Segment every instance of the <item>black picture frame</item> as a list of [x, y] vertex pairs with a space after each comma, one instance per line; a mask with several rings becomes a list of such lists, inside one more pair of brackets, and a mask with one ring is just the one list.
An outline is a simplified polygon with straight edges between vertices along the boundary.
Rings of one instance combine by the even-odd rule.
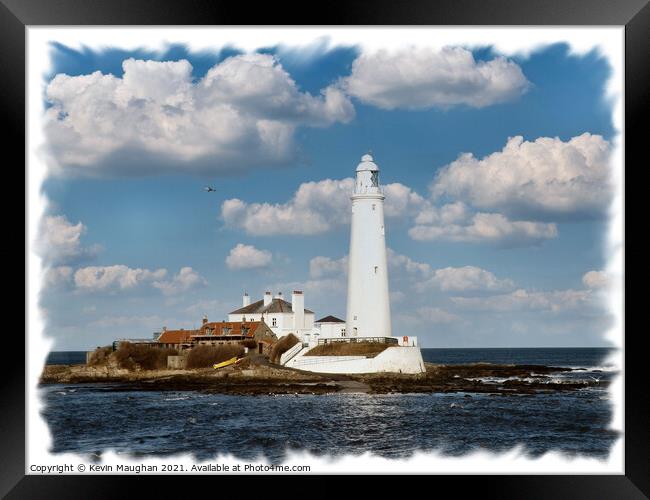
[[[640, 158], [643, 144], [650, 84], [650, 7], [647, 0], [440, 0], [435, 2], [422, 0], [401, 1], [391, 0], [331, 2], [319, 9], [313, 4], [241, 3], [217, 1], [125, 0], [0, 0], [0, 66], [3, 70], [1, 99], [8, 129], [6, 140], [7, 148], [13, 148], [17, 162], [25, 153], [25, 90], [26, 26], [49, 25], [464, 25], [555, 25], [559, 26], [610, 25], [625, 26], [625, 157], [628, 164], [631, 158]], [[527, 476], [483, 476], [463, 479], [453, 476], [436, 476], [435, 487], [438, 491], [457, 491], [462, 481], [463, 497], [473, 488], [483, 497], [495, 494], [500, 498], [647, 498], [650, 494], [650, 473], [649, 420], [642, 407], [648, 400], [642, 369], [647, 365], [642, 335], [625, 337], [625, 475]], [[106, 498], [115, 496], [121, 482], [130, 481], [135, 477], [99, 476], [25, 476], [25, 385], [24, 356], [19, 343], [13, 343], [15, 366], [2, 366], [13, 375], [2, 377], [2, 410], [0, 414], [1, 457], [0, 462], [0, 493], [7, 498]], [[165, 480], [165, 486], [179, 483], [179, 476]], [[140, 481], [161, 479], [150, 477], [138, 477]], [[626, 297], [630, 296], [626, 282]], [[626, 213], [630, 213], [626, 199]], [[25, 335], [29, 327], [26, 321]]]

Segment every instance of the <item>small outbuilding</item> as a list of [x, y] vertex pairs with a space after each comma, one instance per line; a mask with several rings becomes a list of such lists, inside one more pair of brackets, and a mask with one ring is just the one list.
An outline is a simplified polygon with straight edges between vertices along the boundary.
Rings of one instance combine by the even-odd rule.
[[346, 337], [346, 326], [345, 321], [332, 315], [327, 316], [322, 318], [315, 322], [315, 326], [320, 329], [320, 338]]

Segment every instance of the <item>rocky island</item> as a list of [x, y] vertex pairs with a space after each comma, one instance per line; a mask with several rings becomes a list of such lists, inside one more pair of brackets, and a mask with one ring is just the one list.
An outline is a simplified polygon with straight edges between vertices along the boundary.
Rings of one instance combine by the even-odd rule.
[[108, 363], [95, 366], [83, 365], [50, 365], [45, 367], [40, 380], [41, 384], [98, 384], [98, 389], [106, 391], [196, 391], [240, 395], [309, 394], [345, 393], [352, 392], [376, 394], [397, 393], [440, 393], [444, 392], [487, 393], [503, 395], [546, 393], [556, 391], [572, 391], [599, 384], [603, 386], [608, 382], [593, 380], [573, 380], [557, 376], [575, 370], [570, 368], [538, 365], [514, 365], [481, 363], [457, 365], [441, 365], [426, 363], [426, 372], [419, 374], [376, 373], [347, 375], [339, 374], [323, 374], [288, 368], [272, 363], [264, 356], [244, 358], [240, 363], [215, 370], [211, 368], [177, 369], [131, 369]]

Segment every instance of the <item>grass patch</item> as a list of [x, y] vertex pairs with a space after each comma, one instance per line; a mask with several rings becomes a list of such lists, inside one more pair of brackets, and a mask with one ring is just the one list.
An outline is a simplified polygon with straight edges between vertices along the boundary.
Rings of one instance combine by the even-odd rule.
[[358, 356], [363, 355], [367, 357], [374, 357], [389, 347], [389, 344], [372, 342], [357, 342], [353, 343], [343, 342], [333, 342], [331, 343], [318, 345], [307, 352], [305, 356]]

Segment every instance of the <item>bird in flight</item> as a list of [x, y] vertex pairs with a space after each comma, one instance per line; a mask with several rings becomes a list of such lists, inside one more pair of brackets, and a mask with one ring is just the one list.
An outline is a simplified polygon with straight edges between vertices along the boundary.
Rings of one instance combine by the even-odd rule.
[[216, 192], [216, 188], [215, 190], [214, 188], [210, 186], [207, 186], [203, 189], [207, 192]]

